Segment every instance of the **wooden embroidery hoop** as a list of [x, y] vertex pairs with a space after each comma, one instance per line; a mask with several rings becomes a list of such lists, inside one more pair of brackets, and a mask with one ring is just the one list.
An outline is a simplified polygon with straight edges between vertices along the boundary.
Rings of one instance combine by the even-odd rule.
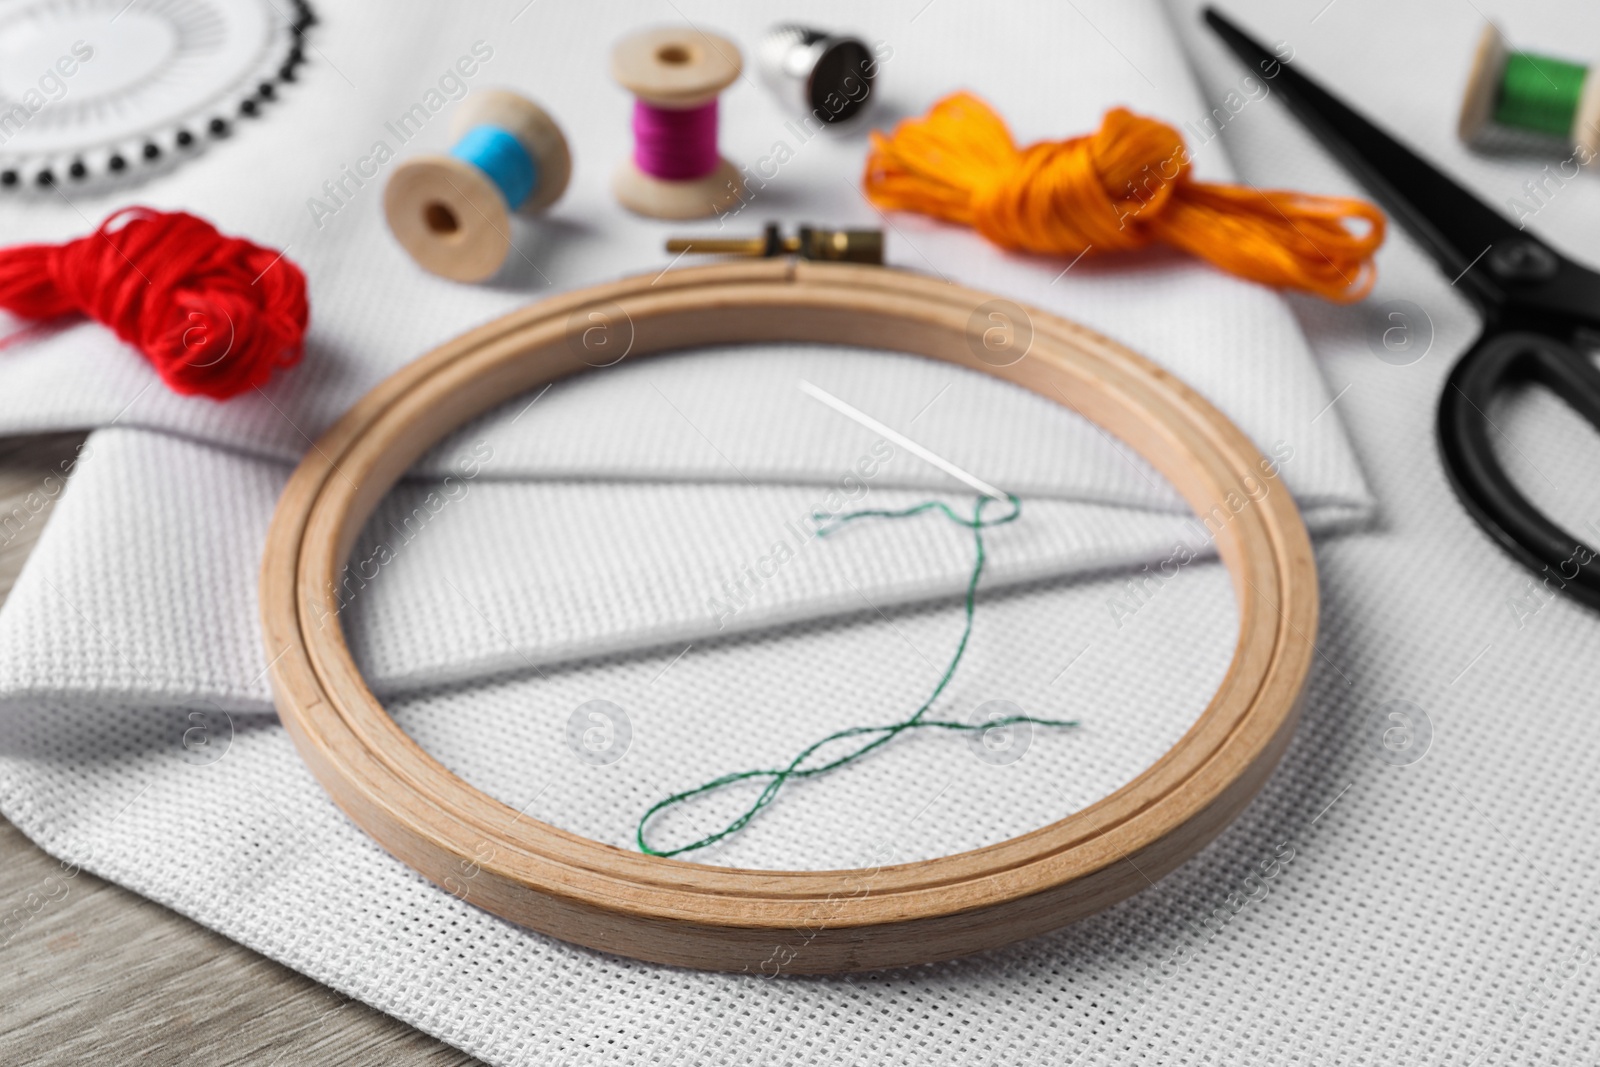
[[[271, 523], [260, 578], [261, 610], [277, 708], [304, 761], [342, 809], [392, 854], [465, 900], [544, 934], [637, 959], [707, 969], [777, 973], [838, 973], [938, 961], [1000, 946], [1063, 926], [1140, 891], [1196, 853], [1238, 814], [1270, 775], [1292, 735], [1312, 655], [1318, 612], [1317, 580], [1307, 532], [1288, 493], [1244, 434], [1193, 390], [1132, 351], [1061, 318], [918, 275], [879, 267], [771, 260], [707, 266], [624, 280], [541, 301], [447, 343], [379, 384], [319, 440], [288, 482]], [[773, 871], [714, 867], [624, 851], [531, 819], [466, 784], [411, 740], [370, 693], [348, 651], [338, 619], [335, 582], [366, 519], [403, 472], [450, 431], [517, 394], [615, 358], [623, 344], [631, 357], [699, 345], [782, 341], [850, 344], [916, 353], [994, 374], [1072, 407], [1133, 447], [1168, 478], [1200, 516], [1218, 516], [1215, 543], [1234, 580], [1240, 627], [1233, 663], [1208, 707], [1178, 743], [1126, 786], [1053, 824], [991, 846], [939, 859], [859, 870]], [[1032, 329], [1024, 357], [1002, 367], [979, 341], [995, 308], [1015, 317], [1013, 344]]]

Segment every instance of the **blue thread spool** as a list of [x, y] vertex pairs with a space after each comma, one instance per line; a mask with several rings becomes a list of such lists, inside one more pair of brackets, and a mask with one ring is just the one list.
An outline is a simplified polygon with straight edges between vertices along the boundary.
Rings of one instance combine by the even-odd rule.
[[571, 158], [567, 143], [558, 126], [542, 108], [516, 93], [495, 89], [470, 96], [452, 117], [452, 134], [457, 140], [448, 155], [423, 156], [400, 165], [385, 188], [385, 212], [391, 231], [415, 261], [430, 272], [458, 281], [479, 282], [500, 270], [512, 246], [511, 213], [532, 216], [552, 204], [563, 193], [571, 174]]

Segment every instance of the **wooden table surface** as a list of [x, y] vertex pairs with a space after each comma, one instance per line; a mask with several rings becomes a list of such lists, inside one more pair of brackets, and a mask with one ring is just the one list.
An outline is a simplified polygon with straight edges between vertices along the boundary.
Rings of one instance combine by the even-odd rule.
[[[84, 872], [72, 880], [67, 896], [44, 911], [0, 951], [0, 1064], [236, 1064], [467, 1065], [478, 1061], [216, 934], [175, 913]], [[79, 433], [0, 439], [0, 516], [7, 516], [83, 439]], [[0, 915], [18, 907], [58, 864], [0, 818]], [[44, 511], [0, 540], [0, 603], [6, 597], [48, 518]]]

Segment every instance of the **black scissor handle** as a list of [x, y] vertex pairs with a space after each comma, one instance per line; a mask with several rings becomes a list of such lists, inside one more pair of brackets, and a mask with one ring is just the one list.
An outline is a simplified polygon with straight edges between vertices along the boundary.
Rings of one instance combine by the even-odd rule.
[[1492, 400], [1509, 382], [1534, 380], [1552, 390], [1590, 423], [1600, 430], [1600, 372], [1580, 353], [1557, 338], [1536, 332], [1487, 330], [1453, 368], [1440, 399], [1438, 422], [1439, 445], [1447, 474], [1458, 497], [1475, 521], [1515, 558], [1547, 581], [1552, 590], [1563, 589], [1591, 606], [1600, 608], [1600, 553], [1541, 513], [1510, 481], [1492, 449], [1491, 435], [1498, 433], [1487, 415]]

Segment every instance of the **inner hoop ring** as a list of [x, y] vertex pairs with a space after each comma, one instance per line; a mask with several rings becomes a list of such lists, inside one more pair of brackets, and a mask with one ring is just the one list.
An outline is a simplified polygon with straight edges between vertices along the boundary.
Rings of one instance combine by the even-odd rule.
[[[691, 268], [601, 285], [536, 303], [443, 345], [382, 382], [323, 435], [289, 480], [271, 522], [260, 575], [260, 603], [276, 706], [303, 759], [340, 808], [393, 855], [463, 899], [504, 918], [560, 939], [637, 959], [705, 969], [775, 973], [838, 973], [938, 961], [989, 949], [1058, 928], [1117, 902], [1171, 871], [1216, 836], [1260, 790], [1292, 737], [1313, 652], [1318, 613], [1317, 578], [1308, 536], [1290, 495], [1247, 436], [1193, 390], [1139, 355], [1068, 320], [1027, 308], [1033, 339], [1025, 357], [1003, 368], [981, 358], [968, 340], [974, 313], [996, 297], [885, 267], [772, 260]], [[1225, 514], [1214, 541], [1233, 579], [1240, 626], [1232, 664], [1205, 711], [1174, 746], [1124, 787], [1054, 823], [997, 844], [932, 860], [855, 870], [775, 871], [714, 867], [624, 851], [524, 817], [455, 776], [402, 731], [364, 683], [339, 626], [335, 585], [360, 529], [397, 479], [448, 432], [517, 394], [589, 368], [571, 325], [620, 311], [631, 332], [630, 359], [699, 345], [772, 342], [833, 343], [910, 352], [996, 375], [1076, 410], [1135, 449], [1173, 484], [1199, 515]], [[1265, 495], [1245, 494], [1246, 479], [1271, 482]]]

